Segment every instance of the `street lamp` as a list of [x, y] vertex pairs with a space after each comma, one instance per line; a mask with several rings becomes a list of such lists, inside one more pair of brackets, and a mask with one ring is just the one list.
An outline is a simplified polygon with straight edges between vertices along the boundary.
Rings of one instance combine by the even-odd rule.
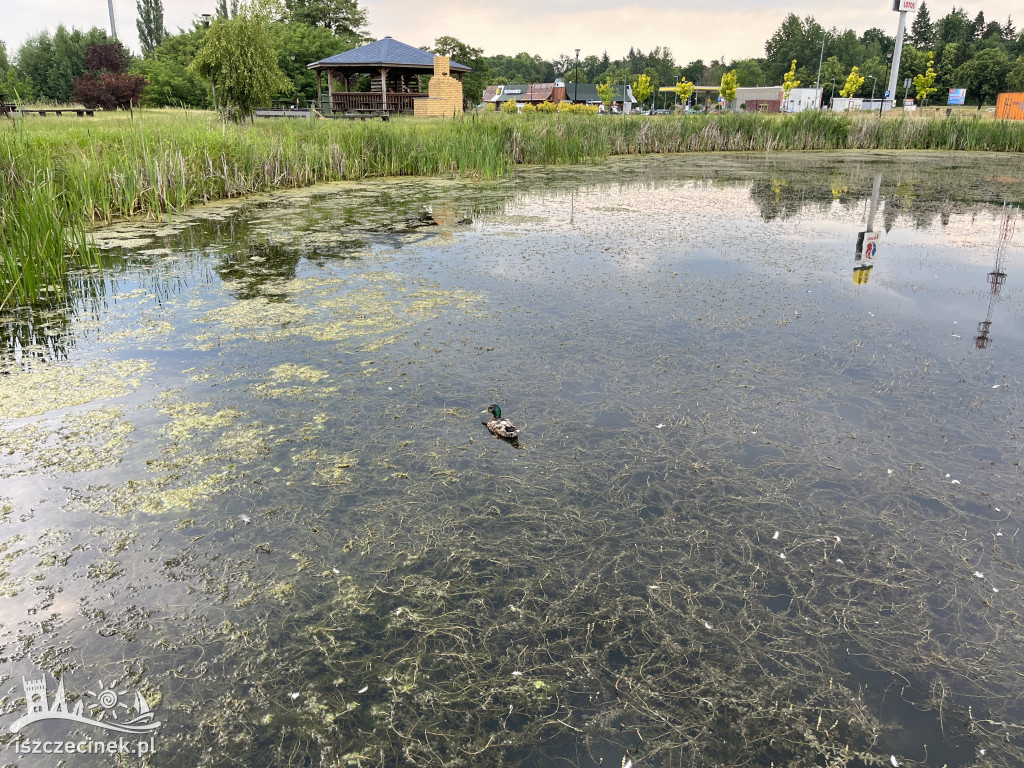
[[578, 91], [579, 59], [580, 48], [575, 49], [576, 63], [575, 67], [574, 90], [573, 101], [574, 105], [577, 101]]
[[[212, 17], [210, 13], [205, 13], [200, 15], [203, 20], [204, 27], [209, 29]], [[211, 77], [212, 98], [215, 111], [217, 108], [217, 101], [215, 85]]]
[[833, 77], [831, 81], [832, 84], [830, 98], [830, 110], [834, 109], [833, 108], [834, 102], [834, 93], [836, 81]]
[[[293, 86], [296, 92], [296, 103], [294, 108], [298, 108], [299, 100], [299, 91], [297, 81], [297, 77], [294, 73], [292, 76], [293, 82]], [[294, 71], [294, 64], [296, 60], [296, 56], [293, 52], [289, 57], [293, 65], [293, 73]]]
[[820, 96], [816, 93], [820, 86], [820, 78], [823, 60], [823, 54], [825, 41], [827, 33], [823, 32], [823, 36], [822, 40], [821, 49], [819, 57], [819, 63], [818, 72], [815, 85], [816, 95], [816, 101]]
[[873, 82], [871, 100], [873, 105], [876, 81], [876, 77], [871, 75], [866, 76], [870, 78], [874, 81]]

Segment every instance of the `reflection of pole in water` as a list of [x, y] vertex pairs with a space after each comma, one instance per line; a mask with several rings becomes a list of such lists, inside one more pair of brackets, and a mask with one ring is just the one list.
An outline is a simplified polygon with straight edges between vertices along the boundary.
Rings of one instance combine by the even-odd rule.
[[1002, 287], [1005, 282], [1007, 276], [1003, 268], [1004, 255], [1006, 244], [1012, 239], [1015, 227], [1016, 207], [1008, 206], [1004, 203], [993, 269], [987, 276], [987, 280], [990, 286], [990, 293], [986, 318], [978, 324], [978, 334], [974, 340], [976, 348], [986, 349], [992, 343], [989, 334], [995, 302], [1000, 296]]
[[866, 225], [866, 230], [858, 234], [853, 275], [854, 284], [860, 285], [867, 284], [877, 251], [879, 233], [874, 231], [874, 221], [878, 208], [878, 204], [882, 174], [878, 173], [874, 179], [872, 193]]

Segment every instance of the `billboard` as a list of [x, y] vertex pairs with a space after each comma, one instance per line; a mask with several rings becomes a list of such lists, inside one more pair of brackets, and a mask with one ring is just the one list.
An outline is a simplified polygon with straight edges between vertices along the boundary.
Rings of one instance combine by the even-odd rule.
[[921, 0], [893, 0], [893, 5], [892, 10], [902, 12], [916, 12], [918, 3], [924, 2]]
[[948, 96], [947, 105], [965, 105], [966, 89], [960, 88], [951, 88], [948, 92]]

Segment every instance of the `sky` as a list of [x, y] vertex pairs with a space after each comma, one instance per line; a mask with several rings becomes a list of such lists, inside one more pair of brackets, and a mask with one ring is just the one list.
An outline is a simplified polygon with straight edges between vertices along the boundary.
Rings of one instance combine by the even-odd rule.
[[[387, 35], [417, 47], [431, 45], [436, 38], [449, 35], [484, 51], [485, 55], [528, 53], [552, 60], [563, 54], [572, 57], [578, 46], [581, 58], [607, 52], [612, 59], [623, 58], [631, 46], [646, 52], [657, 46], [668, 47], [679, 66], [700, 58], [706, 62], [724, 57], [726, 61], [764, 55], [764, 44], [790, 12], [813, 17], [826, 28], [852, 29], [859, 34], [873, 26], [895, 35], [899, 14], [892, 11], [890, 0], [872, 0], [855, 4], [765, 0], [731, 0], [719, 3], [691, 0], [637, 0], [631, 3], [612, 0], [520, 0], [513, 4], [490, 0], [361, 0], [368, 13], [368, 31], [375, 39]], [[5, 11], [0, 33], [11, 58], [25, 40], [45, 30], [54, 32], [59, 24], [84, 30], [96, 25], [109, 31], [108, 0], [0, 0]], [[216, 0], [164, 0], [165, 26], [171, 34], [190, 25], [202, 13], [213, 13]], [[1024, 27], [1024, 11], [1019, 0], [986, 0], [976, 4], [957, 3], [972, 18], [982, 10], [987, 20], [1005, 21], [1016, 10], [1015, 27]], [[135, 0], [113, 0], [118, 38], [138, 54]], [[950, 12], [955, 3], [928, 2], [933, 21]]]

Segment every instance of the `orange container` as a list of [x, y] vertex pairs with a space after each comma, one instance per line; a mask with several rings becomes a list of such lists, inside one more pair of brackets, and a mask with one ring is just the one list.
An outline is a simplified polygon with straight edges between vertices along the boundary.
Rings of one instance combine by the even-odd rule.
[[998, 95], [996, 111], [996, 118], [1001, 119], [1005, 119], [1024, 120], [1024, 93], [1003, 93]]

